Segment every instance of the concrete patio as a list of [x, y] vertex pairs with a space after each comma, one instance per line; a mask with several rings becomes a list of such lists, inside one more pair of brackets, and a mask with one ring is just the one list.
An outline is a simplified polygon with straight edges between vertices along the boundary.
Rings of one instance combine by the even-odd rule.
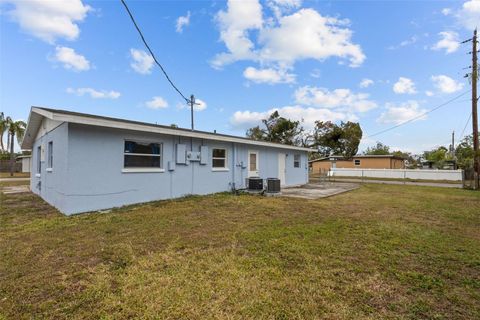
[[339, 194], [356, 189], [360, 186], [354, 183], [346, 183], [326, 182], [324, 183], [311, 183], [298, 187], [286, 188], [282, 189], [281, 196], [292, 197], [310, 199], [314, 199], [323, 198]]

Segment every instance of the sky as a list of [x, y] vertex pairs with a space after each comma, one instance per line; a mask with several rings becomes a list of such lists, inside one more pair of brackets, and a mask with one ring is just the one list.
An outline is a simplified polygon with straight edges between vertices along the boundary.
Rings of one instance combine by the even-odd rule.
[[[198, 103], [195, 113], [195, 129], [240, 135], [276, 110], [284, 117], [299, 121], [310, 131], [316, 121], [359, 121], [363, 131], [360, 151], [380, 141], [394, 149], [416, 153], [441, 145], [448, 145], [454, 130], [458, 141], [465, 126], [464, 135], [471, 133], [469, 81], [463, 77], [469, 71], [471, 44], [459, 43], [471, 37], [473, 30], [480, 21], [480, 0], [458, 1], [304, 1], [300, 0], [186, 1], [142, 1], [126, 0], [155, 55], [184, 96], [195, 95]], [[0, 0], [0, 111], [17, 120], [27, 120], [32, 105], [190, 128], [190, 111], [183, 99], [170, 85], [147, 51], [120, 1]], [[417, 120], [378, 135], [372, 135], [413, 118]], [[450, 103], [428, 114], [423, 113], [453, 99]]]

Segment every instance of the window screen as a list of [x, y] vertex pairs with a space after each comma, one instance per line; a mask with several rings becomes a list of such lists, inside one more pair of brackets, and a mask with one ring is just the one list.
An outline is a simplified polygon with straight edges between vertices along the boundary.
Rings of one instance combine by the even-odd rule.
[[162, 145], [158, 143], [150, 143], [131, 141], [126, 140], [124, 148], [124, 168], [162, 168], [162, 163], [161, 159], [162, 155]]
[[212, 149], [212, 168], [225, 168], [227, 167], [226, 162], [227, 164], [226, 153], [226, 149], [214, 149], [216, 148]]
[[301, 157], [300, 154], [295, 154], [294, 157], [294, 168], [300, 168]]

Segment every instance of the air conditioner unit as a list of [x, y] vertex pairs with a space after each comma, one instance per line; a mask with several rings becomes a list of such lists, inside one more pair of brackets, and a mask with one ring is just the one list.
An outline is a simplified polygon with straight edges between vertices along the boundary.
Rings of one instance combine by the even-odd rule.
[[254, 190], [259, 191], [263, 190], [263, 179], [259, 177], [251, 177], [249, 178], [248, 179], [248, 189], [250, 190]]
[[267, 178], [267, 192], [270, 193], [279, 193], [281, 190], [281, 183], [280, 179], [276, 178]]

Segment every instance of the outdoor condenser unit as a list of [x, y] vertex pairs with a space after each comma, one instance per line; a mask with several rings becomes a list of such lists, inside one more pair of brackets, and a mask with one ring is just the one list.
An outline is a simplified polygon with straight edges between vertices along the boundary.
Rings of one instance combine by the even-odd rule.
[[276, 178], [267, 178], [267, 192], [270, 193], [279, 193], [281, 190], [281, 183], [280, 179]]
[[249, 178], [248, 179], [248, 189], [251, 190], [263, 190], [263, 179], [259, 177], [251, 177]]

